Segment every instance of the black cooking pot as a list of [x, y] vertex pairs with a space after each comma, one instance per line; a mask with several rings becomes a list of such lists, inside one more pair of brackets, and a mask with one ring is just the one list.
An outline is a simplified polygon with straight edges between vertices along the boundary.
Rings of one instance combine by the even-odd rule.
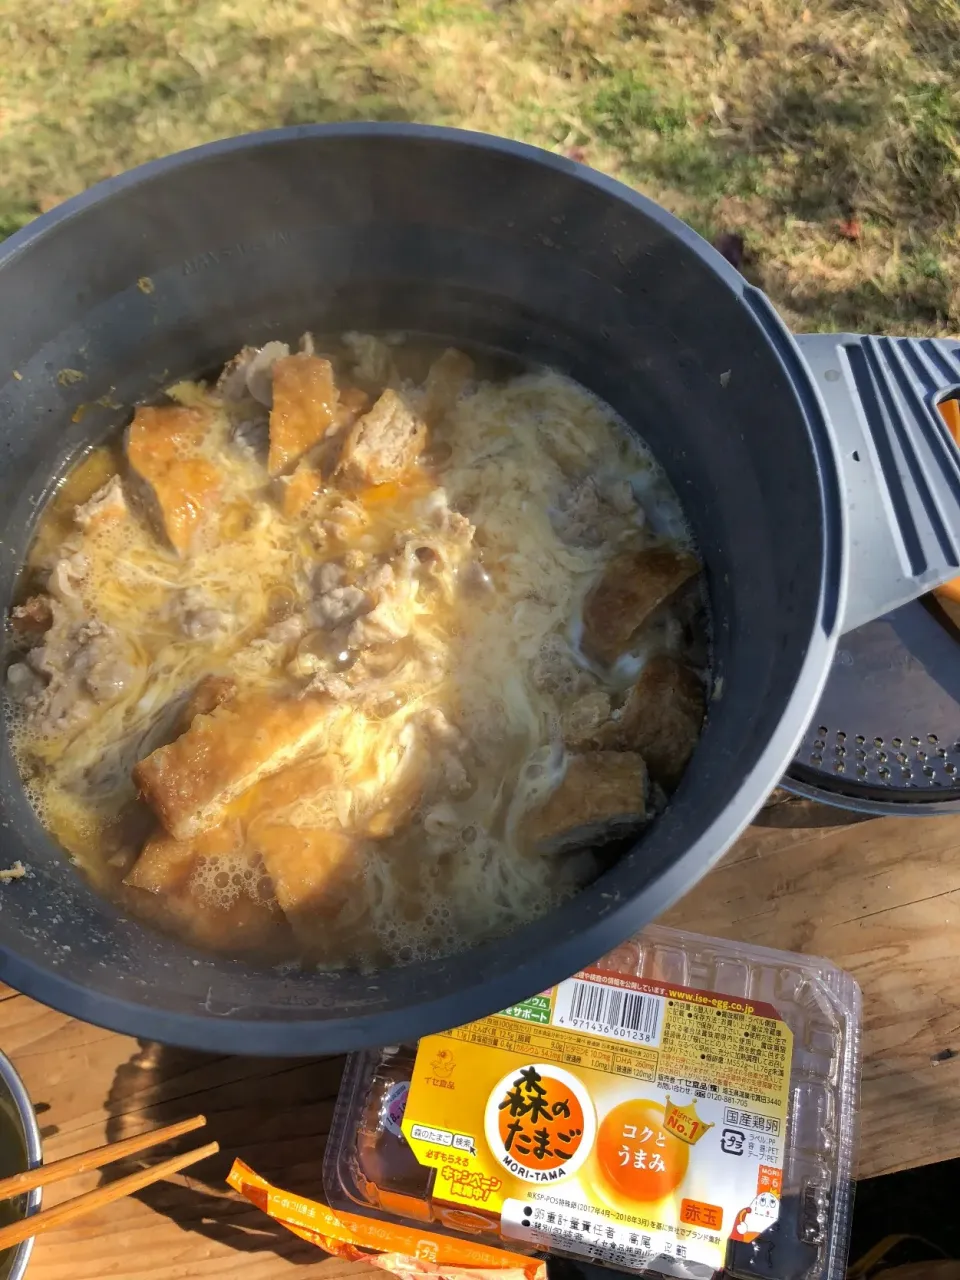
[[[674, 802], [632, 852], [572, 901], [497, 942], [437, 961], [365, 975], [265, 971], [189, 949], [122, 917], [90, 889], [43, 830], [23, 794], [6, 741], [0, 765], [3, 864], [22, 859], [31, 876], [0, 891], [0, 979], [75, 1016], [136, 1035], [222, 1052], [303, 1054], [406, 1039], [487, 1014], [571, 974], [653, 918], [704, 873], [746, 825], [781, 775], [815, 706], [839, 633], [957, 573], [960, 483], [956, 452], [932, 401], [960, 379], [954, 344], [813, 339], [808, 362], [767, 301], [688, 228], [633, 191], [564, 159], [498, 139], [432, 128], [363, 125], [290, 129], [227, 141], [157, 162], [95, 188], [32, 224], [0, 250], [0, 487], [0, 602], [9, 602], [38, 513], [73, 459], [126, 418], [132, 404], [175, 377], [215, 367], [247, 342], [342, 330], [402, 328], [502, 348], [567, 372], [608, 401], [649, 443], [680, 494], [702, 551], [716, 623], [716, 682], [701, 743]], [[855, 561], [857, 590], [847, 597], [847, 556]]]

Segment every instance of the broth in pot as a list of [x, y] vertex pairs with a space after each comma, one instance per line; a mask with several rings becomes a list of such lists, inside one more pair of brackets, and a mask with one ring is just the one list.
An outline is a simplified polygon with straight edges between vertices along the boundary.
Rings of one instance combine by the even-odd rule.
[[240, 352], [213, 383], [177, 383], [159, 404], [138, 407], [122, 438], [92, 451], [73, 468], [42, 515], [10, 621], [16, 650], [6, 676], [12, 738], [25, 786], [41, 820], [101, 891], [131, 913], [202, 948], [338, 968], [425, 959], [494, 937], [549, 909], [599, 872], [605, 846], [654, 822], [684, 772], [703, 725], [709, 633], [698, 558], [676, 497], [655, 461], [610, 409], [569, 379], [546, 369], [515, 370], [426, 340], [353, 334], [322, 344], [305, 334], [296, 350], [276, 341]]

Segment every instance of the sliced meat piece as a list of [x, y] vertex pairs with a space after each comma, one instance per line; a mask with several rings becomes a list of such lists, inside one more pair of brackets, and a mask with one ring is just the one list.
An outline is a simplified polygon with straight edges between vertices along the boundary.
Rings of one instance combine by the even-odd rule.
[[63, 555], [54, 563], [48, 578], [47, 587], [51, 595], [62, 603], [71, 604], [79, 601], [84, 581], [90, 569], [90, 559], [81, 551], [73, 551]]
[[188, 728], [196, 716], [209, 714], [219, 706], [233, 698], [237, 692], [237, 681], [231, 676], [211, 674], [203, 677], [195, 687], [185, 706], [182, 717], [183, 731]]
[[239, 402], [249, 395], [247, 384], [247, 372], [257, 352], [257, 348], [250, 346], [244, 346], [239, 353], [225, 364], [216, 384], [216, 390], [224, 401]]
[[593, 477], [587, 477], [570, 490], [560, 502], [558, 509], [552, 513], [552, 522], [559, 536], [572, 545], [599, 547], [602, 543], [622, 538], [628, 531], [633, 532], [644, 523], [642, 508], [638, 508], [628, 481], [613, 481], [601, 487]]
[[290, 354], [289, 346], [284, 342], [273, 341], [267, 343], [260, 349], [254, 351], [245, 367], [245, 378], [249, 395], [261, 404], [269, 408], [273, 402], [273, 379], [275, 367], [279, 361], [286, 359]]
[[399, 478], [413, 465], [426, 443], [427, 426], [396, 391], [388, 388], [380, 397], [369, 412], [359, 419], [346, 436], [336, 474], [357, 487], [379, 485]]
[[53, 603], [48, 596], [36, 595], [27, 599], [23, 604], [15, 606], [11, 611], [11, 626], [17, 642], [25, 647], [37, 643], [54, 623]]
[[591, 752], [571, 757], [562, 781], [541, 807], [526, 815], [520, 831], [524, 842], [546, 853], [560, 853], [578, 847], [593, 845], [625, 835], [642, 824], [646, 817], [647, 771], [643, 758], [633, 752]]
[[281, 509], [285, 518], [293, 520], [297, 519], [305, 513], [320, 493], [323, 486], [323, 479], [320, 471], [302, 460], [290, 476], [281, 478]]
[[601, 494], [605, 503], [621, 516], [629, 516], [637, 528], [645, 522], [645, 514], [638, 504], [631, 485], [628, 480], [620, 479], [607, 481], [602, 485]]
[[371, 396], [359, 387], [347, 387], [341, 389], [335, 417], [335, 424], [338, 429], [345, 429], [353, 426], [358, 417], [369, 410], [371, 403]]
[[647, 662], [617, 718], [605, 725], [595, 737], [603, 747], [641, 752], [646, 761], [652, 778], [668, 790], [675, 789], [699, 740], [705, 713], [705, 696], [701, 682], [694, 672], [670, 655], [659, 655]]
[[372, 335], [355, 332], [348, 332], [343, 335], [343, 341], [353, 357], [352, 376], [368, 391], [378, 396], [387, 386], [394, 385], [398, 380], [391, 349], [383, 340]]
[[351, 649], [365, 649], [370, 646], [392, 645], [408, 636], [413, 626], [417, 586], [410, 569], [398, 565], [396, 572], [390, 563], [375, 563], [358, 579], [363, 587], [367, 603], [353, 622], [347, 635], [347, 647]]
[[323, 519], [315, 521], [309, 525], [310, 537], [319, 550], [325, 551], [331, 541], [349, 544], [356, 540], [369, 522], [368, 513], [360, 503], [346, 497], [339, 497], [326, 504]]
[[291, 469], [305, 452], [322, 441], [328, 430], [335, 423], [338, 395], [332, 367], [329, 360], [305, 354], [296, 354], [277, 360], [273, 367], [272, 401], [268, 469], [270, 476], [278, 476]]
[[264, 633], [264, 639], [270, 644], [287, 646], [296, 642], [302, 638], [306, 629], [306, 621], [302, 614], [295, 614], [271, 624]]
[[161, 828], [156, 831], [145, 844], [136, 862], [124, 878], [125, 884], [154, 893], [163, 894], [175, 893], [184, 889], [193, 871], [199, 856], [221, 856], [235, 854], [242, 848], [243, 838], [239, 823], [231, 820], [187, 840], [176, 840]]
[[[53, 623], [40, 642], [27, 652], [25, 664], [14, 664], [8, 672], [8, 681], [23, 688], [22, 700], [30, 715], [47, 731], [64, 731], [88, 718], [95, 704], [107, 702], [123, 692], [135, 675], [124, 641], [114, 629], [96, 619], [86, 618], [58, 604], [53, 609]], [[25, 665], [43, 680], [42, 687], [30, 686], [18, 668]]]
[[429, 708], [422, 713], [420, 720], [431, 742], [429, 750], [435, 778], [443, 790], [456, 797], [464, 796], [474, 787], [464, 759], [469, 753], [470, 743], [461, 731], [451, 723], [439, 708]]
[[[362, 691], [354, 688], [341, 676], [336, 673], [318, 671], [312, 677], [304, 690], [304, 694], [325, 694], [340, 703], [360, 696]], [[310, 673], [304, 669], [310, 664], [302, 664], [295, 669], [305, 675]]]
[[334, 919], [350, 899], [362, 891], [363, 869], [362, 853], [357, 840], [341, 832], [323, 828], [299, 828], [287, 825], [266, 825], [258, 825], [250, 843], [259, 853], [273, 884], [277, 902], [297, 936], [304, 942], [322, 943], [324, 924]]
[[443, 488], [437, 488], [430, 493], [424, 505], [424, 513], [432, 525], [439, 530], [450, 540], [462, 546], [469, 546], [472, 542], [476, 531], [475, 527], [466, 516], [450, 507], [448, 496]]
[[248, 400], [241, 409], [231, 415], [231, 424], [230, 439], [232, 444], [251, 461], [262, 466], [266, 465], [269, 448], [269, 414], [259, 405], [248, 411], [247, 406], [255, 403]]
[[633, 637], [654, 611], [700, 571], [699, 561], [690, 553], [665, 547], [652, 547], [642, 550], [625, 552], [615, 557], [608, 565], [600, 581], [587, 595], [583, 610], [584, 633], [583, 648], [593, 659], [609, 665], [629, 650]]
[[372, 610], [360, 615], [352, 624], [347, 636], [347, 644], [349, 649], [362, 649], [374, 645], [389, 645], [408, 637], [413, 626], [415, 595], [414, 587], [409, 582], [399, 582], [392, 591], [382, 597]]
[[577, 665], [565, 640], [558, 633], [550, 633], [544, 639], [532, 665], [532, 680], [538, 690], [567, 698], [573, 697], [588, 690], [593, 682], [592, 677]]
[[423, 415], [428, 427], [432, 427], [450, 411], [474, 375], [475, 367], [472, 359], [459, 350], [448, 348], [432, 363], [425, 382], [423, 408]]
[[600, 730], [609, 722], [611, 713], [611, 700], [608, 694], [598, 689], [584, 694], [569, 706], [564, 709], [561, 715], [561, 731], [565, 745], [572, 748], [580, 748], [594, 743]]
[[133, 676], [133, 670], [121, 655], [123, 642], [122, 638], [116, 631], [97, 620], [92, 620], [79, 627], [75, 634], [79, 650], [75, 656], [72, 672], [81, 676], [84, 685], [97, 703], [107, 702], [123, 693]]
[[77, 524], [86, 531], [97, 526], [117, 521], [125, 517], [127, 513], [127, 504], [119, 476], [114, 476], [93, 494], [89, 500], [76, 508], [74, 515]]
[[236, 623], [235, 617], [227, 611], [219, 608], [201, 587], [191, 586], [176, 592], [169, 601], [168, 610], [171, 618], [188, 638], [198, 640], [223, 639], [231, 633]]
[[212, 462], [198, 455], [210, 427], [210, 415], [202, 409], [175, 406], [138, 407], [127, 435], [126, 452], [132, 472], [143, 488], [148, 507], [159, 523], [171, 546], [181, 556], [187, 554], [199, 529], [218, 508], [221, 485], [219, 472]]
[[465, 752], [469, 747], [469, 741], [457, 726], [453, 724], [439, 708], [427, 708], [420, 717], [426, 731], [435, 742], [457, 752]]
[[352, 585], [336, 586], [328, 591], [320, 593], [308, 611], [309, 620], [315, 626], [329, 630], [352, 622], [362, 614], [371, 609], [371, 602], [364, 590]]
[[29, 708], [36, 706], [45, 686], [41, 677], [24, 662], [14, 662], [7, 668], [6, 677], [8, 692], [15, 701], [23, 703]]
[[315, 587], [322, 593], [331, 591], [345, 582], [346, 574], [344, 565], [335, 560], [330, 560], [321, 564], [317, 569], [313, 579]]
[[235, 698], [206, 715], [197, 716], [183, 735], [172, 743], [159, 748], [133, 768], [133, 777], [143, 797], [149, 802], [167, 830], [177, 839], [188, 839], [220, 823], [227, 805], [263, 778], [279, 771], [321, 744], [329, 726], [333, 704], [325, 699], [278, 700], [259, 693]]

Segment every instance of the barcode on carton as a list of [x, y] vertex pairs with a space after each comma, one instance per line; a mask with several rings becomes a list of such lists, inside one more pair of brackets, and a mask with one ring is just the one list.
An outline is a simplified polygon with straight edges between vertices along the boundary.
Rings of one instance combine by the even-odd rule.
[[565, 981], [557, 987], [551, 1024], [607, 1038], [654, 1046], [659, 1045], [665, 998], [612, 985], [575, 978]]

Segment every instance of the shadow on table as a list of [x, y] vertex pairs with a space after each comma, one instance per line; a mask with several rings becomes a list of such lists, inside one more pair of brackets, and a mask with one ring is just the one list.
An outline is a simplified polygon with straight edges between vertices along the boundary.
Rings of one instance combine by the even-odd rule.
[[186, 1230], [245, 1252], [271, 1251], [293, 1263], [315, 1263], [327, 1256], [289, 1232], [228, 1188], [225, 1178], [235, 1157], [239, 1157], [268, 1180], [312, 1198], [322, 1198], [322, 1160], [344, 1059], [268, 1059], [252, 1057], [221, 1057], [138, 1040], [137, 1053], [117, 1070], [107, 1100], [107, 1140], [112, 1142], [201, 1113], [207, 1117], [207, 1127], [149, 1152], [117, 1162], [102, 1171], [102, 1185], [177, 1153], [216, 1139], [221, 1152], [182, 1173], [175, 1182], [159, 1182], [136, 1193], [136, 1198]]
[[768, 799], [753, 820], [754, 826], [781, 828], [814, 828], [847, 826], [873, 819], [874, 815], [855, 812], [851, 810], [822, 803], [815, 800], [791, 794], [778, 787]]

